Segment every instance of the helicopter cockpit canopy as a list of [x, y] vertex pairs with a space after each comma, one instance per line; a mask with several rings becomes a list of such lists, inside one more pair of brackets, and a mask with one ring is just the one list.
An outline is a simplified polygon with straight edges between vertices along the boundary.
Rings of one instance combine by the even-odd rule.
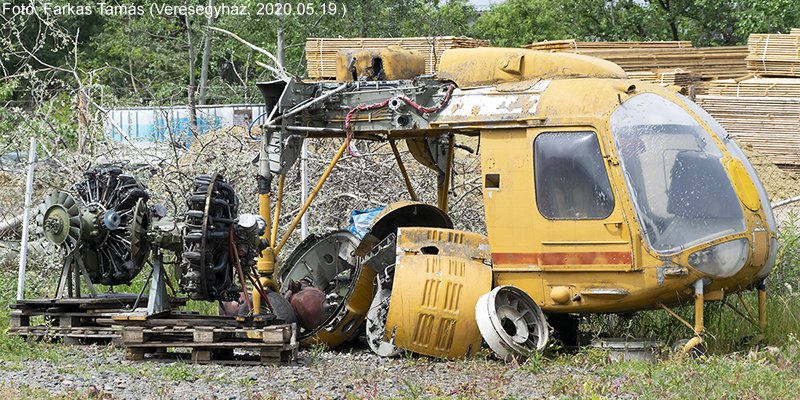
[[[631, 192], [634, 206], [648, 244], [657, 253], [671, 255], [696, 245], [746, 231], [746, 224], [741, 205], [733, 185], [722, 164], [722, 151], [699, 122], [680, 106], [656, 94], [644, 93], [628, 99], [611, 115], [610, 123], [627, 186]], [[741, 268], [749, 255], [749, 243], [745, 238], [714, 246], [709, 254], [697, 254], [690, 258], [698, 269], [715, 276], [732, 276]]]

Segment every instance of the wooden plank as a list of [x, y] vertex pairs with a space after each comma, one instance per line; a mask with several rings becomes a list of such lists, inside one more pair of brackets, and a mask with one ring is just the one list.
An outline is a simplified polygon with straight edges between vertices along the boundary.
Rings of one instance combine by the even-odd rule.
[[139, 361], [144, 360], [146, 352], [146, 348], [139, 348], [127, 347], [125, 350], [125, 359], [132, 361]]
[[221, 336], [221, 332], [216, 332], [214, 328], [210, 327], [198, 327], [193, 330], [193, 341], [196, 343], [210, 343], [215, 342], [219, 340]]
[[669, 70], [679, 69], [690, 72], [699, 79], [736, 78], [747, 74], [747, 65], [746, 58], [748, 54], [747, 46], [737, 46], [694, 48], [687, 42], [567, 42], [554, 47], [548, 42], [539, 42], [524, 46], [530, 49], [543, 49], [548, 51], [567, 52], [582, 54], [602, 58], [617, 64], [627, 72], [640, 73], [646, 71]]
[[800, 77], [800, 34], [793, 32], [789, 34], [751, 34], [748, 39], [748, 50], [747, 63], [748, 69], [756, 73], [766, 76], [781, 76]]
[[9, 322], [10, 328], [26, 327], [30, 325], [30, 316], [24, 314], [17, 310], [10, 312], [10, 320]]
[[738, 97], [705, 95], [696, 97], [696, 102], [708, 112], [732, 135], [741, 143], [751, 145], [754, 149], [768, 157], [774, 164], [779, 164], [800, 166], [800, 107], [800, 98], [762, 97]]
[[125, 327], [122, 331], [122, 336], [123, 342], [127, 344], [130, 343], [140, 343], [144, 342], [144, 329], [139, 327]]

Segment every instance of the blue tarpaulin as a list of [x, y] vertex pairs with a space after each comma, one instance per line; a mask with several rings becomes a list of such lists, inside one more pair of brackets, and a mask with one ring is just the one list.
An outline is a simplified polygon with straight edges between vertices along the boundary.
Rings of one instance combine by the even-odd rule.
[[349, 219], [349, 225], [346, 230], [350, 231], [361, 240], [369, 230], [370, 225], [375, 218], [385, 207], [378, 207], [370, 209], [353, 211]]

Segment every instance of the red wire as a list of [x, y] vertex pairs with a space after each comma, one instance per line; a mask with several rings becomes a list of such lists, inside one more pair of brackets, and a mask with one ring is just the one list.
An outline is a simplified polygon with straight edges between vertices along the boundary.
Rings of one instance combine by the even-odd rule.
[[428, 113], [428, 114], [440, 111], [449, 101], [455, 88], [455, 85], [450, 85], [444, 97], [440, 103], [434, 107], [425, 107], [418, 104], [405, 96], [401, 95], [386, 99], [384, 101], [368, 105], [362, 104], [355, 107], [348, 111], [345, 120], [345, 126], [348, 155], [354, 156], [349, 144], [352, 138], [351, 120], [353, 115], [357, 112], [371, 110], [385, 107], [394, 97], [402, 100], [416, 110], [423, 113]]
[[[234, 252], [238, 252], [235, 245], [234, 236], [234, 226], [232, 225], [230, 226], [229, 241], [229, 263], [233, 266], [236, 262], [236, 255], [234, 255]], [[246, 287], [242, 287], [242, 292], [245, 298], [245, 302], [248, 306], [249, 311], [253, 309], [251, 302], [247, 294]], [[240, 275], [240, 283], [244, 283], [244, 277]], [[242, 271], [240, 267], [240, 271], [235, 271], [237, 274]]]

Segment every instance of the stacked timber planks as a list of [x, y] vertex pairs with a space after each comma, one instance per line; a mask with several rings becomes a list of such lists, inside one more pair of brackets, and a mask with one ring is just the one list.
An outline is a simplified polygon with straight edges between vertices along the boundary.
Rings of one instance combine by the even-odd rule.
[[800, 34], [751, 34], [748, 39], [748, 50], [747, 63], [748, 69], [758, 74], [766, 76], [779, 76], [800, 77]]
[[793, 28], [790, 30], [790, 34], [795, 35], [800, 35], [800, 28]]
[[704, 82], [697, 90], [696, 102], [708, 112], [742, 143], [750, 145], [773, 162], [783, 168], [800, 169], [800, 29], [794, 29], [791, 34], [751, 34], [748, 40], [748, 51], [747, 64], [750, 74], [745, 78]]
[[698, 48], [692, 47], [690, 42], [673, 41], [669, 42], [577, 42], [570, 40], [534, 43], [524, 47], [536, 50], [568, 52], [583, 54], [602, 58], [617, 64], [627, 72], [634, 72], [673, 69], [680, 69], [684, 71], [690, 71], [697, 77], [701, 79], [719, 79], [740, 77], [747, 74], [746, 58], [748, 53], [746, 46], [710, 47]]
[[664, 70], [642, 71], [635, 71], [627, 72], [628, 77], [632, 79], [659, 84], [665, 86], [669, 86], [673, 85], [687, 88], [693, 84], [698, 80], [693, 73], [677, 68], [678, 69]]
[[647, 49], [651, 50], [664, 49], [689, 48], [693, 47], [692, 43], [688, 41], [627, 41], [605, 42], [579, 42], [571, 39], [547, 41], [532, 43], [523, 47], [534, 50], [557, 52], [572, 52], [581, 53], [585, 51], [598, 50], [625, 49]]
[[731, 134], [741, 143], [749, 144], [755, 149], [767, 156], [777, 165], [792, 168], [800, 167], [800, 98], [774, 97], [742, 97], [705, 95], [696, 97], [696, 102], [716, 119]]
[[405, 49], [417, 51], [423, 54], [426, 59], [425, 72], [429, 74], [435, 73], [442, 54], [445, 50], [452, 48], [469, 48], [489, 46], [489, 41], [464, 37], [445, 36], [441, 37], [417, 37], [395, 38], [307, 38], [306, 45], [307, 74], [309, 78], [322, 79], [332, 79], [336, 77], [336, 61], [339, 51], [345, 49], [381, 49], [393, 45], [397, 45]]
[[705, 94], [719, 96], [746, 97], [781, 97], [800, 98], [800, 79], [794, 78], [784, 78], [766, 77], [764, 78], [753, 78], [740, 81], [734, 80], [720, 80], [705, 82], [703, 84]]

